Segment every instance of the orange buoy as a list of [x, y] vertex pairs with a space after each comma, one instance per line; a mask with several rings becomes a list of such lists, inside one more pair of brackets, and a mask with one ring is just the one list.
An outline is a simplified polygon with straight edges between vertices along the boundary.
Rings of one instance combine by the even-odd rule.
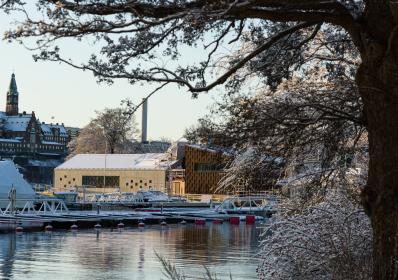
[[240, 222], [240, 218], [236, 216], [231, 216], [229, 220], [231, 224], [238, 225]]
[[138, 223], [138, 227], [144, 227], [145, 225], [145, 224], [142, 220]]
[[255, 216], [253, 215], [247, 215], [246, 218], [246, 223], [247, 225], [251, 225], [255, 224]]
[[124, 228], [124, 224], [121, 222], [120, 223], [119, 222], [117, 226], [120, 230], [120, 228]]
[[195, 225], [205, 225], [206, 221], [205, 219], [199, 218], [197, 219], [195, 219]]
[[23, 231], [23, 227], [21, 226], [17, 226], [15, 230], [16, 230], [17, 233], [22, 233]]

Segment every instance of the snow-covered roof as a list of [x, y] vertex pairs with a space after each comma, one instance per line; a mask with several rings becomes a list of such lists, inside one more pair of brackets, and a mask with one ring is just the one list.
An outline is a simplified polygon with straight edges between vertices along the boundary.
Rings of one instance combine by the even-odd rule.
[[49, 167], [54, 168], [60, 165], [61, 163], [61, 161], [57, 160], [28, 160], [28, 165], [31, 166]]
[[227, 156], [233, 156], [235, 153], [236, 152], [232, 149], [219, 146], [211, 145], [213, 146], [207, 146], [196, 144], [187, 144], [185, 146], [201, 150], [213, 153], [221, 153]]
[[12, 116], [8, 116], [2, 115], [0, 116], [4, 121], [4, 129], [10, 131], [17, 131], [22, 132], [26, 131], [28, 125], [31, 119], [32, 115], [30, 114], [19, 114], [21, 115]]
[[118, 169], [141, 170], [164, 170], [169, 168], [170, 163], [167, 159], [169, 154], [163, 153], [147, 153], [145, 154], [79, 154], [75, 156], [56, 168], [57, 170], [68, 169]]
[[49, 141], [42, 141], [42, 144], [55, 145], [64, 145], [60, 143], [59, 142]]
[[66, 128], [61, 124], [62, 125], [56, 124], [51, 124], [41, 123], [40, 126], [42, 130], [42, 132], [46, 135], [53, 135], [52, 128], [58, 128], [60, 131], [60, 135], [63, 136], [68, 136], [68, 134]]
[[[24, 132], [26, 131], [30, 121], [32, 118], [32, 114], [26, 114], [25, 112], [14, 116], [7, 116], [5, 112], [0, 112], [0, 129], [8, 131], [20, 132]], [[40, 126], [41, 130], [45, 136], [53, 136], [53, 128], [59, 129], [60, 136], [67, 137], [68, 133], [66, 129], [63, 124], [50, 124], [42, 123], [37, 120], [37, 124]]]
[[21, 140], [19, 139], [14, 139], [4, 138], [0, 138], [0, 142], [11, 143], [21, 143]]

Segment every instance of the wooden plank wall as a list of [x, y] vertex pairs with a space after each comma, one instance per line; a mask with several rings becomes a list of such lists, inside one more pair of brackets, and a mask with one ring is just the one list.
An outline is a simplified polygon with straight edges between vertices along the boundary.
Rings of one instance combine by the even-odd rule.
[[[195, 171], [195, 164], [224, 164], [228, 161], [229, 157], [223, 153], [218, 151], [214, 151], [209, 149], [205, 149], [188, 145], [185, 148], [185, 164], [186, 172], [185, 177], [186, 181], [185, 192], [189, 194], [214, 194], [218, 183], [225, 174], [223, 171]], [[222, 191], [217, 193], [223, 193]]]

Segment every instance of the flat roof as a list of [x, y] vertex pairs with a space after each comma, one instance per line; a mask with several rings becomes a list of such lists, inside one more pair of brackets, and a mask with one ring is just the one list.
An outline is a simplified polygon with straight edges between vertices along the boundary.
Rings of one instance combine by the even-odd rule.
[[78, 154], [56, 168], [56, 170], [75, 169], [118, 169], [141, 170], [167, 170], [172, 162], [168, 161], [168, 153], [147, 153], [145, 154]]

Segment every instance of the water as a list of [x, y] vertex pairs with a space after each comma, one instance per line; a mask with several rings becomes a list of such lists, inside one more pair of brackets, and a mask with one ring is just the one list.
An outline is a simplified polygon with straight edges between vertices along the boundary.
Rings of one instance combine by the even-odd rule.
[[162, 272], [162, 266], [156, 256], [155, 252], [174, 263], [178, 269], [183, 270], [186, 276], [196, 279], [202, 278], [205, 272], [202, 265], [206, 266], [221, 279], [229, 279], [230, 272], [234, 279], [256, 279], [256, 268], [259, 262], [255, 255], [258, 251], [258, 242], [260, 229], [255, 226], [233, 226], [229, 224], [217, 225], [207, 224], [206, 226], [184, 225], [169, 225], [165, 230], [158, 226], [147, 226], [142, 230], [137, 228], [118, 230], [103, 229], [99, 232], [92, 230], [80, 230], [76, 233], [65, 231], [56, 231], [50, 234], [43, 232], [16, 234], [0, 234], [0, 279], [38, 279], [42, 280], [83, 279], [123, 279], [134, 280], [166, 279]]

